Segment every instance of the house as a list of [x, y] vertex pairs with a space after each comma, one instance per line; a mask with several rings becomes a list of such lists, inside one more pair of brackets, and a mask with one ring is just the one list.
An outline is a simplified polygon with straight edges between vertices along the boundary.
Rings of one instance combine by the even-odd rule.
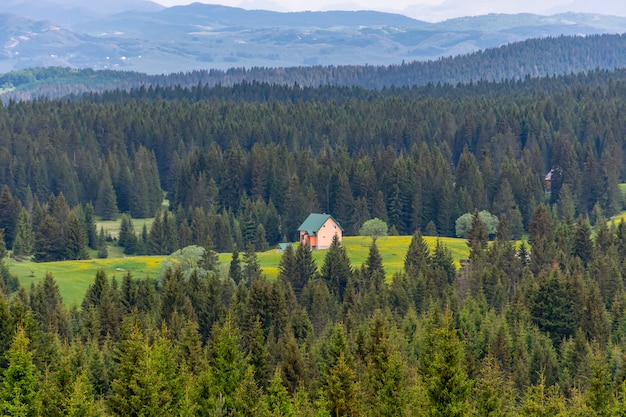
[[330, 214], [325, 214], [311, 213], [298, 229], [300, 238], [299, 237], [300, 244], [308, 244], [312, 250], [317, 249], [324, 249], [330, 247], [333, 238], [336, 234], [340, 243], [342, 239], [343, 229], [335, 219]]
[[283, 253], [287, 248], [288, 247], [293, 247], [292, 243], [278, 243], [276, 250], [277, 253]]
[[544, 180], [544, 187], [546, 191], [551, 191], [552, 180], [553, 172], [554, 174], [554, 169], [552, 169], [545, 175]]
[[553, 168], [545, 175], [544, 180], [544, 187], [546, 192], [550, 192], [552, 188], [553, 183], [558, 180], [562, 179], [562, 175], [563, 173], [561, 169], [562, 168], [556, 167], [554, 168]]

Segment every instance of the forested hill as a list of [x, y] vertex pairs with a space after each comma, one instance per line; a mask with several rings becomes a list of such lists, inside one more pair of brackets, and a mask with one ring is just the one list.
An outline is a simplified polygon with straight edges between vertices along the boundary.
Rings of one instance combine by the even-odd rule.
[[[507, 217], [517, 238], [526, 230], [536, 206], [547, 201], [564, 217], [612, 215], [624, 205], [618, 185], [626, 175], [623, 162], [626, 146], [624, 142], [626, 71], [621, 70], [503, 83], [479, 83], [475, 85], [375, 90], [329, 86], [319, 89], [248, 83], [233, 87], [151, 88], [89, 95], [80, 100], [35, 100], [31, 102], [11, 102], [0, 109], [0, 184], [6, 184], [5, 199], [26, 207], [49, 201], [51, 193], [62, 197], [69, 207], [93, 204], [97, 214], [110, 219], [120, 211], [139, 217], [153, 216], [166, 190], [178, 226], [187, 232], [155, 253], [169, 253], [180, 244], [204, 244], [191, 230], [200, 223], [214, 232], [216, 247], [223, 252], [255, 242], [261, 247], [296, 238], [296, 228], [309, 212], [329, 212], [352, 234], [370, 217], [385, 219], [401, 235], [419, 229], [443, 236], [454, 236], [456, 218], [476, 209]], [[17, 237], [19, 209], [0, 216], [9, 249]], [[549, 194], [542, 180], [551, 169], [554, 173]]]
[[[626, 405], [626, 222], [608, 225], [605, 217], [625, 209], [619, 186], [626, 177], [626, 69], [606, 70], [512, 81], [368, 89], [357, 86], [314, 87], [253, 81], [221, 87], [195, 80], [192, 86], [151, 86], [55, 99], [11, 100], [0, 107], [0, 415], [47, 416], [332, 416], [394, 417], [413, 416], [624, 416]], [[412, 235], [400, 268], [389, 278], [375, 239], [363, 265], [352, 265], [346, 247], [335, 240], [318, 266], [308, 245], [286, 246], [274, 281], [262, 276], [257, 253], [298, 238], [297, 228], [311, 212], [332, 214], [350, 236], [374, 217], [387, 223], [392, 234]], [[65, 307], [54, 274], [30, 278], [30, 288], [19, 287], [8, 265], [26, 260], [41, 262], [106, 257], [112, 247], [129, 255], [178, 255], [155, 276], [107, 277], [103, 270], [96, 273], [80, 306]], [[459, 271], [442, 239], [431, 248], [423, 235], [452, 236], [464, 217], [469, 256]], [[115, 220], [122, 213], [117, 240], [96, 229], [96, 218]], [[132, 219], [148, 217], [152, 220], [137, 232]], [[216, 251], [233, 254], [223, 265]]]
[[424, 62], [418, 61], [386, 66], [325, 66], [274, 68], [235, 68], [227, 70], [206, 70], [155, 76], [131, 72], [76, 70], [58, 68], [30, 69], [7, 73], [0, 77], [3, 98], [29, 99], [35, 97], [59, 97], [91, 91], [137, 88], [141, 85], [166, 87], [171, 86], [191, 87], [199, 84], [211, 86], [231, 86], [243, 81], [287, 85], [297, 84], [304, 87], [315, 87], [327, 85], [342, 86], [358, 86], [369, 89], [380, 89], [393, 86], [421, 86], [429, 84], [455, 84], [484, 81], [518, 80], [527, 78], [577, 73], [597, 69], [614, 69], [626, 66], [626, 35], [596, 35], [583, 37], [562, 36], [553, 38], [533, 39], [465, 55]]

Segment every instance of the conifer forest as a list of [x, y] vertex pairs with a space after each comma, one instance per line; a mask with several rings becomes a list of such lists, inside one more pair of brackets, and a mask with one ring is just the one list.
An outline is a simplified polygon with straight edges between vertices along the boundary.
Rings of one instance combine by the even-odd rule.
[[[615, 69], [548, 77], [403, 87], [313, 86], [246, 81], [230, 85], [152, 86], [56, 98], [0, 103], [0, 416], [626, 416], [626, 223], [607, 221], [625, 208], [620, 184], [626, 181], [626, 70]], [[191, 245], [203, 248], [198, 263], [172, 265], [160, 277], [97, 273], [81, 303], [64, 305], [55, 275], [49, 273], [28, 288], [19, 285], [6, 259], [45, 262], [105, 257], [111, 244], [122, 247], [126, 255], [167, 255]], [[298, 242], [298, 226], [311, 213], [331, 213], [348, 235], [356, 235], [365, 222], [376, 217], [387, 223], [391, 234], [411, 236], [402, 271], [388, 275], [374, 238], [365, 263], [352, 265], [345, 248], [336, 239], [318, 264], [307, 245], [286, 246], [276, 280], [262, 275], [256, 254], [284, 242]], [[455, 237], [457, 219], [468, 213], [471, 218], [465, 233], [470, 256], [459, 265], [441, 241], [431, 250], [424, 236]], [[120, 233], [114, 240], [95, 224], [98, 219], [121, 221]], [[497, 218], [497, 228], [490, 232], [478, 212], [486, 211]], [[132, 219], [153, 218], [151, 225], [135, 231]], [[217, 253], [232, 253], [230, 265], [219, 265]]]

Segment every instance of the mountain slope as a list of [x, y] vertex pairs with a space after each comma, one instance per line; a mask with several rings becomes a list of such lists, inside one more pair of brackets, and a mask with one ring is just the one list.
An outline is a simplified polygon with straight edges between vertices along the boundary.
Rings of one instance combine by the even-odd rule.
[[375, 89], [445, 84], [452, 85], [482, 81], [521, 80], [526, 78], [579, 73], [595, 70], [611, 70], [626, 67], [626, 35], [596, 35], [585, 37], [553, 37], [541, 39], [532, 39], [465, 55], [425, 62], [416, 61], [399, 65], [375, 66], [354, 65], [336, 66], [303, 66], [284, 68], [232, 68], [225, 71], [213, 69], [174, 73], [167, 75], [148, 75], [144, 73], [123, 71], [94, 71], [90, 69], [79, 71], [61, 68], [33, 69], [11, 72], [0, 76], [1, 99], [28, 99], [41, 96], [58, 97], [90, 91], [100, 91], [117, 89], [126, 90], [143, 86], [169, 86], [192, 87], [201, 85], [230, 87], [243, 81], [261, 83], [308, 87], [317, 87], [321, 85], [357, 86], [369, 89]]
[[[535, 15], [491, 15], [451, 20], [435, 24], [419, 21], [402, 15], [369, 11], [349, 12], [344, 11], [283, 13], [195, 3], [191, 5], [163, 8], [148, 1], [137, 0], [108, 2], [97, 7], [83, 1], [63, 0], [35, 2], [31, 0], [13, 0], [0, 6], [0, 11], [24, 11], [27, 4], [29, 16], [47, 15], [46, 21], [4, 14], [3, 21], [20, 20], [20, 25], [9, 24], [0, 26], [1, 51], [0, 73], [29, 67], [55, 65], [75, 68], [120, 69], [156, 74], [212, 68], [225, 69], [236, 67], [284, 67], [316, 65], [387, 65], [415, 61], [423, 61], [470, 53], [528, 39], [564, 35], [583, 35], [626, 32], [626, 18], [581, 14], [565, 14], [546, 17]], [[70, 21], [58, 24], [55, 19]]]

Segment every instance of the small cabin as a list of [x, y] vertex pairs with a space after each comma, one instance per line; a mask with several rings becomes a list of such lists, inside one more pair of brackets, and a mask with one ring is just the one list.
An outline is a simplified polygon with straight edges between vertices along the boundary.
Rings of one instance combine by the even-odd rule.
[[278, 243], [278, 244], [276, 247], [276, 252], [278, 253], [282, 253], [286, 251], [288, 247], [293, 247], [292, 243]]
[[335, 235], [340, 243], [342, 241], [343, 229], [335, 219], [331, 215], [326, 214], [311, 213], [298, 229], [300, 238], [299, 237], [300, 244], [307, 244], [312, 250], [329, 248]]

